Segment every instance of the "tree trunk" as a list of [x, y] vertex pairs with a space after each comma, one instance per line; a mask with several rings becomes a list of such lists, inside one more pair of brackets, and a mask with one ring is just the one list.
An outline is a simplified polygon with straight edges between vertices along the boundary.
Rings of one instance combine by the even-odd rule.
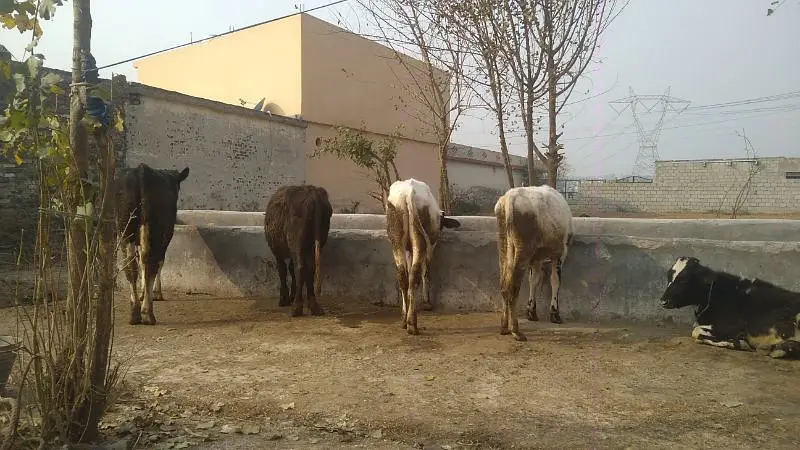
[[439, 142], [439, 149], [440, 171], [439, 198], [440, 209], [441, 208], [445, 215], [451, 214], [452, 210], [452, 201], [450, 191], [449, 179], [447, 169], [447, 143]]
[[546, 73], [548, 84], [548, 123], [549, 133], [547, 159], [546, 163], [548, 174], [548, 181], [551, 187], [557, 188], [557, 175], [560, 162], [560, 157], [558, 153], [559, 147], [558, 140], [560, 136], [557, 132], [557, 82], [554, 51], [553, 48], [553, 29], [552, 18], [549, 7], [544, 9], [544, 21], [548, 36], [548, 47], [546, 51]]
[[99, 284], [98, 301], [95, 318], [95, 346], [93, 350], [91, 380], [92, 390], [91, 407], [87, 421], [87, 439], [93, 439], [100, 421], [105, 412], [107, 404], [107, 374], [109, 362], [113, 321], [113, 308], [115, 277], [115, 201], [113, 188], [116, 168], [116, 156], [115, 151], [105, 131], [100, 131], [97, 137], [97, 142], [100, 149], [99, 167], [101, 195], [99, 228], [99, 250], [97, 266]]
[[88, 173], [88, 143], [86, 129], [81, 123], [85, 114], [86, 92], [84, 81], [82, 53], [90, 50], [91, 20], [89, 9], [90, 0], [75, 0], [73, 4], [73, 32], [74, 36], [73, 53], [72, 85], [70, 93], [70, 143], [73, 159], [71, 169], [68, 198], [70, 199], [69, 212], [77, 215], [70, 217], [67, 237], [68, 241], [69, 305], [73, 320], [74, 341], [79, 347], [75, 349], [76, 354], [82, 354], [81, 346], [85, 345], [85, 338], [89, 299], [86, 267], [87, 263], [86, 221], [84, 217], [77, 214], [80, 206], [85, 206], [88, 200], [84, 195], [83, 183]]

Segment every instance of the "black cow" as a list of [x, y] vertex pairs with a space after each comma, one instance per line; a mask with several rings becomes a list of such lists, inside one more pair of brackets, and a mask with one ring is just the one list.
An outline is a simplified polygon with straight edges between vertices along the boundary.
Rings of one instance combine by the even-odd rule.
[[[144, 324], [154, 325], [156, 321], [152, 308], [153, 294], [153, 285], [157, 280], [158, 296], [163, 299], [161, 292], [160, 273], [168, 246], [172, 238], [177, 214], [177, 202], [181, 182], [187, 178], [189, 173], [188, 167], [181, 171], [153, 169], [143, 163], [134, 168], [122, 169], [118, 175], [116, 194], [118, 228], [123, 247], [126, 277], [131, 287], [131, 314], [129, 324], [134, 325], [143, 323], [141, 316], [145, 316]], [[143, 287], [142, 298], [138, 295], [138, 283], [140, 267]]]
[[[280, 297], [279, 306], [289, 306], [291, 297], [295, 300], [291, 316], [303, 316], [303, 287], [307, 287], [307, 306], [313, 315], [323, 315], [324, 311], [315, 299], [321, 293], [321, 250], [326, 244], [333, 210], [329, 201], [327, 191], [323, 188], [311, 185], [300, 185], [296, 186], [284, 186], [278, 189], [270, 199], [266, 207], [264, 229], [267, 242], [276, 259], [276, 263], [280, 280]], [[287, 258], [289, 262], [288, 270], [292, 273], [291, 292], [287, 286]]]
[[667, 287], [661, 299], [661, 305], [668, 309], [696, 306], [694, 328], [691, 336], [699, 343], [738, 350], [766, 349], [773, 358], [800, 355], [800, 293], [793, 292], [759, 279], [746, 279], [723, 272], [713, 270], [702, 265], [696, 257], [678, 257], [673, 267], [667, 272]]

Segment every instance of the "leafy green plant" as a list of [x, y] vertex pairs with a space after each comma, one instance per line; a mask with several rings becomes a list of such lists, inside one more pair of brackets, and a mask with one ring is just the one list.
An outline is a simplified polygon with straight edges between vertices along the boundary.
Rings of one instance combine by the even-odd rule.
[[352, 161], [356, 166], [366, 170], [378, 189], [370, 192], [370, 196], [380, 202], [385, 209], [390, 185], [400, 178], [399, 173], [394, 161], [397, 155], [397, 142], [395, 137], [388, 137], [375, 141], [366, 136], [366, 132], [345, 127], [337, 127], [335, 136], [322, 141], [322, 145], [316, 148], [313, 157], [319, 157], [324, 154], [331, 154], [340, 159]]

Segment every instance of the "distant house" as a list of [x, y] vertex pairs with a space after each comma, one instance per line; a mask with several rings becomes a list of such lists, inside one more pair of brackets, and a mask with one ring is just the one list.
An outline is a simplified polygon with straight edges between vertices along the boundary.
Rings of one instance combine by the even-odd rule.
[[[350, 207], [355, 201], [360, 203], [359, 212], [378, 211], [380, 205], [367, 195], [374, 186], [353, 163], [326, 156], [318, 159], [310, 157], [325, 138], [332, 137], [336, 126], [364, 129], [378, 139], [400, 132], [396, 162], [402, 178], [414, 177], [428, 183], [436, 196], [439, 188], [439, 168], [436, 139], [430, 126], [417, 118], [426, 112], [423, 103], [407, 93], [411, 82], [406, 70], [397, 60], [393, 50], [307, 14], [303, 13], [146, 58], [136, 63], [139, 80], [143, 84], [234, 105], [255, 106], [272, 114], [298, 118], [307, 122], [305, 144], [305, 182], [323, 186], [328, 190], [335, 210]], [[464, 156], [459, 149], [450, 159], [454, 165], [450, 172], [459, 185], [484, 184], [500, 187], [504, 178], [494, 176], [503, 172], [495, 155], [484, 159]], [[407, 57], [412, 65], [422, 63]], [[517, 165], [524, 166], [523, 162], [515, 159]]]

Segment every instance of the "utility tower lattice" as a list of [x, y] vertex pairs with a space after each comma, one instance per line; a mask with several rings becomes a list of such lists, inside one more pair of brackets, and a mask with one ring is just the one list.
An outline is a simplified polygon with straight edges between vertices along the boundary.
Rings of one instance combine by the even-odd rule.
[[[638, 136], [639, 150], [633, 166], [633, 175], [648, 177], [654, 176], [655, 161], [659, 159], [657, 145], [667, 112], [671, 111], [679, 114], [687, 108], [690, 102], [682, 99], [670, 96], [670, 88], [668, 87], [664, 95], [636, 95], [632, 88], [628, 88], [631, 96], [610, 102], [611, 107], [620, 115], [630, 106]], [[656, 112], [658, 119], [654, 125], [648, 128], [642, 123], [642, 115]], [[618, 111], [614, 104], [625, 104], [623, 108]]]

